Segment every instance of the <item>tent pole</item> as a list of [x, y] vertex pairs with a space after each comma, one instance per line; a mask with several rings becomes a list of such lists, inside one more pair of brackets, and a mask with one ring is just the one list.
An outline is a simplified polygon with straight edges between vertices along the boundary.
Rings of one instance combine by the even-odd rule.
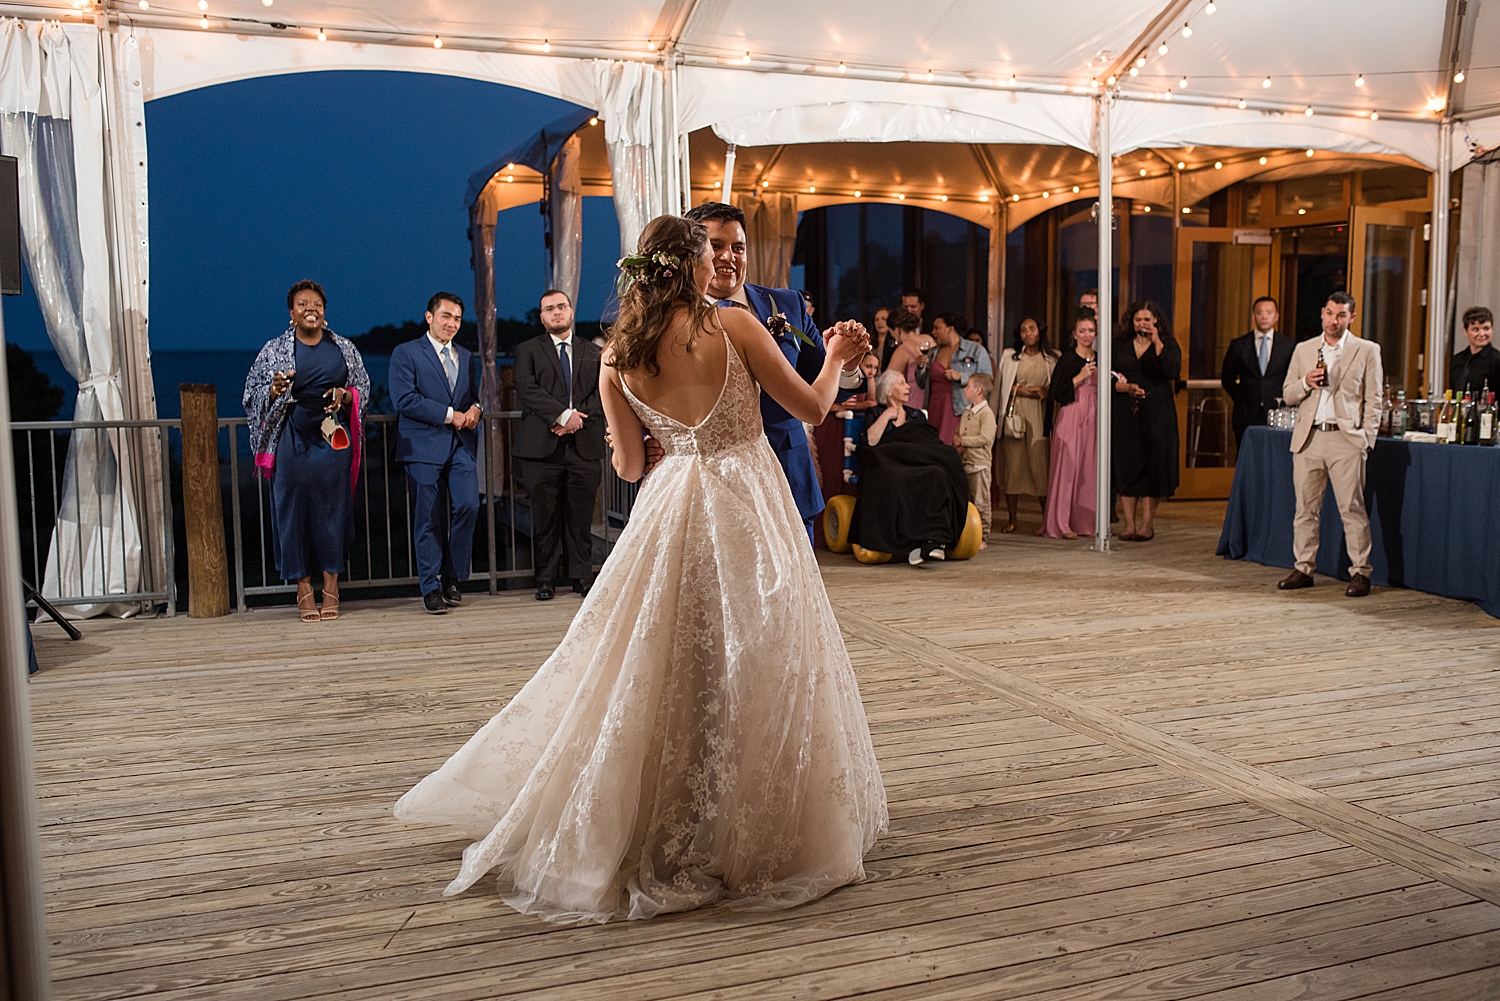
[[729, 143], [726, 150], [721, 193], [721, 201], [732, 204], [732, 190], [736, 156], [736, 147], [735, 143]]
[[1433, 188], [1433, 206], [1430, 236], [1430, 262], [1428, 288], [1428, 334], [1426, 350], [1426, 380], [1430, 400], [1440, 396], [1447, 382], [1446, 370], [1449, 350], [1448, 307], [1448, 261], [1452, 160], [1452, 125], [1445, 121], [1438, 125], [1438, 153]]
[[5, 361], [0, 356], [0, 978], [0, 997], [44, 1001], [51, 997], [51, 988], [34, 783], [34, 756], [27, 687], [27, 628], [21, 582], [18, 519]]
[[1112, 511], [1111, 464], [1113, 380], [1112, 376], [1112, 249], [1113, 227], [1112, 194], [1112, 156], [1109, 133], [1111, 95], [1106, 91], [1095, 99], [1097, 127], [1097, 161], [1099, 182], [1098, 223], [1098, 311], [1096, 317], [1096, 359], [1097, 363], [1096, 514], [1095, 538], [1092, 549], [1099, 552], [1111, 552], [1110, 523]]

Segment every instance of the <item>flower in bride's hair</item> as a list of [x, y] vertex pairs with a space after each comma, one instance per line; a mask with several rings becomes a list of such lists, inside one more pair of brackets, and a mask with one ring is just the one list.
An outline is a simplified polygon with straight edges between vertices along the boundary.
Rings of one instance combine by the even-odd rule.
[[681, 267], [681, 258], [663, 251], [657, 251], [649, 255], [641, 254], [629, 255], [620, 259], [617, 264], [620, 273], [617, 283], [617, 292], [622, 295], [638, 282], [648, 286], [660, 281], [670, 280]]

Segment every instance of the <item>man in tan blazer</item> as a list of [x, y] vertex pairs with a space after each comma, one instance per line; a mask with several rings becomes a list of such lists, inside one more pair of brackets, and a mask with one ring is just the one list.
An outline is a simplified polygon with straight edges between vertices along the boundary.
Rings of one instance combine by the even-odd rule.
[[1354, 598], [1369, 594], [1371, 535], [1364, 499], [1367, 453], [1375, 447], [1381, 410], [1382, 365], [1379, 346], [1347, 332], [1355, 310], [1354, 298], [1341, 290], [1329, 296], [1321, 312], [1322, 336], [1296, 345], [1283, 387], [1283, 399], [1299, 408], [1291, 445], [1296, 503], [1293, 546], [1296, 568], [1277, 585], [1282, 591], [1312, 587], [1319, 545], [1319, 519], [1326, 486], [1332, 484], [1345, 531], [1346, 544], [1351, 561], [1351, 580], [1345, 593]]

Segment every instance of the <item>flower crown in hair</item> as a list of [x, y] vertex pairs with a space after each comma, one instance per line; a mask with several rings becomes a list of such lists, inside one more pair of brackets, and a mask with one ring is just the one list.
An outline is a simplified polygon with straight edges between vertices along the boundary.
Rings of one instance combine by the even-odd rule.
[[662, 251], [657, 251], [651, 254], [635, 254], [624, 257], [617, 262], [620, 273], [617, 283], [618, 293], [622, 295], [637, 283], [652, 285], [660, 281], [670, 280], [680, 272], [682, 265], [680, 257]]

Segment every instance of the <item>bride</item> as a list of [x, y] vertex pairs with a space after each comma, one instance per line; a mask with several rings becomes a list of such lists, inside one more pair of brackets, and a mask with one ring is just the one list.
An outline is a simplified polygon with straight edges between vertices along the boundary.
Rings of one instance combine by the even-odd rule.
[[857, 324], [840, 324], [829, 339], [824, 369], [811, 386], [796, 374], [765, 328], [745, 309], [716, 308], [703, 296], [714, 266], [703, 225], [664, 215], [645, 227], [637, 256], [624, 260], [619, 318], [605, 352], [601, 391], [619, 476], [633, 482], [645, 473], [644, 433], [650, 432], [666, 452], [639, 492], [628, 525], [557, 650], [515, 697], [440, 768], [399, 799], [397, 817], [456, 826], [475, 838], [445, 895], [457, 894], [497, 868], [505, 901], [517, 910], [563, 924], [646, 917], [715, 903], [743, 910], [789, 908], [863, 877], [862, 857], [887, 827], [886, 801], [856, 680], [792, 495], [761, 427], [760, 388], [805, 422], [820, 423], [834, 402], [839, 368], [865, 351], [868, 338]]

